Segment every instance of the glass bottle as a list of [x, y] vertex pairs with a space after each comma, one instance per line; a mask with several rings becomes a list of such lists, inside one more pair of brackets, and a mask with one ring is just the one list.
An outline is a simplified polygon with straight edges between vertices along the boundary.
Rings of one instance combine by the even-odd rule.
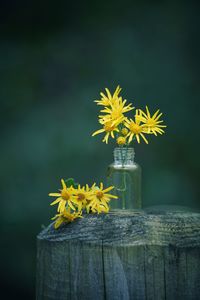
[[112, 185], [116, 187], [112, 190], [112, 194], [117, 195], [119, 199], [114, 199], [109, 203], [112, 209], [141, 209], [141, 167], [134, 162], [135, 153], [133, 148], [123, 148], [118, 147], [114, 149], [114, 162], [108, 167], [107, 174], [107, 180], [109, 185]]

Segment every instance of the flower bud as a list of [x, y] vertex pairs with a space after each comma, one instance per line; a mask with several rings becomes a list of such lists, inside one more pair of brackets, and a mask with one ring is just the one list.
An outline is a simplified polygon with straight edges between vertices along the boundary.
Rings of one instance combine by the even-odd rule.
[[117, 143], [118, 145], [122, 145], [126, 144], [126, 138], [122, 136], [121, 136], [117, 138]]

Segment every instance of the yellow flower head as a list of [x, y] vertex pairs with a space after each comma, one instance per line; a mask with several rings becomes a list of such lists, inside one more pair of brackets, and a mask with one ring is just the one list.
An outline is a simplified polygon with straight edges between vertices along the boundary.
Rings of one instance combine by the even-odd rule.
[[92, 184], [94, 185], [91, 187], [92, 192], [93, 190], [93, 195], [91, 195], [90, 200], [86, 207], [87, 212], [88, 212], [91, 210], [93, 212], [101, 213], [99, 212], [107, 212], [109, 211], [109, 207], [108, 204], [111, 199], [112, 198], [117, 199], [118, 197], [111, 194], [107, 193], [108, 192], [114, 188], [114, 186], [111, 186], [105, 189], [103, 189], [103, 183], [100, 183], [100, 187], [97, 187], [96, 184]]
[[126, 144], [126, 138], [123, 136], [121, 136], [117, 138], [117, 143], [118, 145], [122, 145]]
[[132, 104], [125, 105], [127, 101], [128, 100], [122, 100], [121, 96], [120, 98], [116, 99], [116, 101], [108, 107], [106, 107], [100, 111], [106, 114], [104, 115], [100, 115], [99, 118], [99, 122], [102, 124], [106, 123], [108, 120], [112, 122], [112, 125], [120, 124], [122, 122], [126, 119], [124, 115], [124, 113], [134, 109], [134, 107], [132, 107]]
[[94, 102], [98, 103], [96, 104], [98, 105], [109, 106], [113, 103], [115, 102], [115, 101], [118, 97], [121, 90], [120, 86], [118, 85], [113, 95], [112, 96], [109, 90], [110, 89], [105, 88], [107, 95], [103, 94], [102, 92], [100, 93], [101, 97], [101, 100], [95, 100]]
[[73, 212], [72, 214], [70, 207], [66, 208], [68, 209], [65, 208], [62, 213], [57, 214], [56, 216], [51, 219], [53, 220], [57, 219], [56, 220], [54, 224], [55, 229], [59, 228], [63, 223], [68, 223], [73, 221], [77, 218], [82, 218], [81, 213], [82, 212]]
[[138, 113], [136, 110], [135, 120], [131, 119], [127, 119], [124, 124], [129, 130], [129, 134], [128, 132], [127, 137], [129, 137], [128, 142], [129, 144], [133, 139], [135, 136], [138, 143], [140, 143], [140, 137], [142, 137], [146, 144], [147, 143], [148, 145], [148, 142], [146, 138], [143, 133], [146, 133], [145, 126], [143, 123], [141, 126], [140, 122], [141, 122], [139, 118], [138, 117]]
[[145, 132], [149, 134], [153, 134], [157, 136], [157, 133], [162, 134], [164, 133], [164, 130], [161, 128], [165, 128], [166, 126], [160, 124], [164, 122], [161, 120], [159, 120], [162, 115], [163, 114], [158, 112], [161, 111], [158, 109], [151, 117], [149, 110], [147, 106], [146, 107], [146, 113], [140, 109], [139, 112], [138, 119], [145, 124]]
[[73, 204], [77, 205], [78, 211], [80, 211], [85, 208], [93, 192], [90, 190], [88, 185], [86, 185], [86, 187], [78, 185], [78, 188], [76, 189], [74, 189], [74, 196], [72, 200]]
[[50, 193], [49, 196], [58, 197], [55, 201], [54, 201], [49, 205], [54, 205], [58, 203], [59, 203], [58, 208], [58, 212], [62, 213], [65, 209], [67, 203], [71, 209], [75, 210], [75, 208], [72, 203], [74, 195], [74, 189], [71, 185], [71, 187], [67, 187], [64, 180], [62, 179], [61, 178], [62, 188], [60, 191], [60, 193]]
[[106, 134], [103, 139], [102, 141], [106, 143], [107, 145], [109, 137], [111, 136], [112, 138], [116, 137], [114, 135], [115, 132], [119, 132], [119, 129], [117, 128], [118, 124], [117, 122], [114, 126], [112, 123], [112, 121], [109, 121], [105, 122], [102, 129], [96, 131], [91, 135], [94, 136], [101, 133], [105, 132]]

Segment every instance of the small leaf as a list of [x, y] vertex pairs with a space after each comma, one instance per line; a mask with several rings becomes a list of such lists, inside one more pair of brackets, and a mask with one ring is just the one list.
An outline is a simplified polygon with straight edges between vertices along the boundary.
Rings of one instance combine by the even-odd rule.
[[78, 188], [78, 183], [74, 182], [74, 179], [72, 178], [67, 178], [69, 179], [65, 179], [65, 182], [67, 187], [71, 187], [71, 186], [75, 188]]
[[74, 188], [77, 189], [78, 187], [78, 183], [74, 183]]
[[65, 179], [65, 182], [67, 187], [74, 186], [74, 179], [72, 178], [67, 178], [69, 179]]

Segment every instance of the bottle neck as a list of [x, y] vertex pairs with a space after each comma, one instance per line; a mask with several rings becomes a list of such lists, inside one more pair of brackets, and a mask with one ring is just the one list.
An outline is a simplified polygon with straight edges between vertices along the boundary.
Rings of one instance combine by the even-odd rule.
[[119, 166], [124, 166], [133, 165], [134, 163], [134, 157], [135, 155], [134, 148], [123, 148], [118, 147], [114, 149], [114, 165]]

